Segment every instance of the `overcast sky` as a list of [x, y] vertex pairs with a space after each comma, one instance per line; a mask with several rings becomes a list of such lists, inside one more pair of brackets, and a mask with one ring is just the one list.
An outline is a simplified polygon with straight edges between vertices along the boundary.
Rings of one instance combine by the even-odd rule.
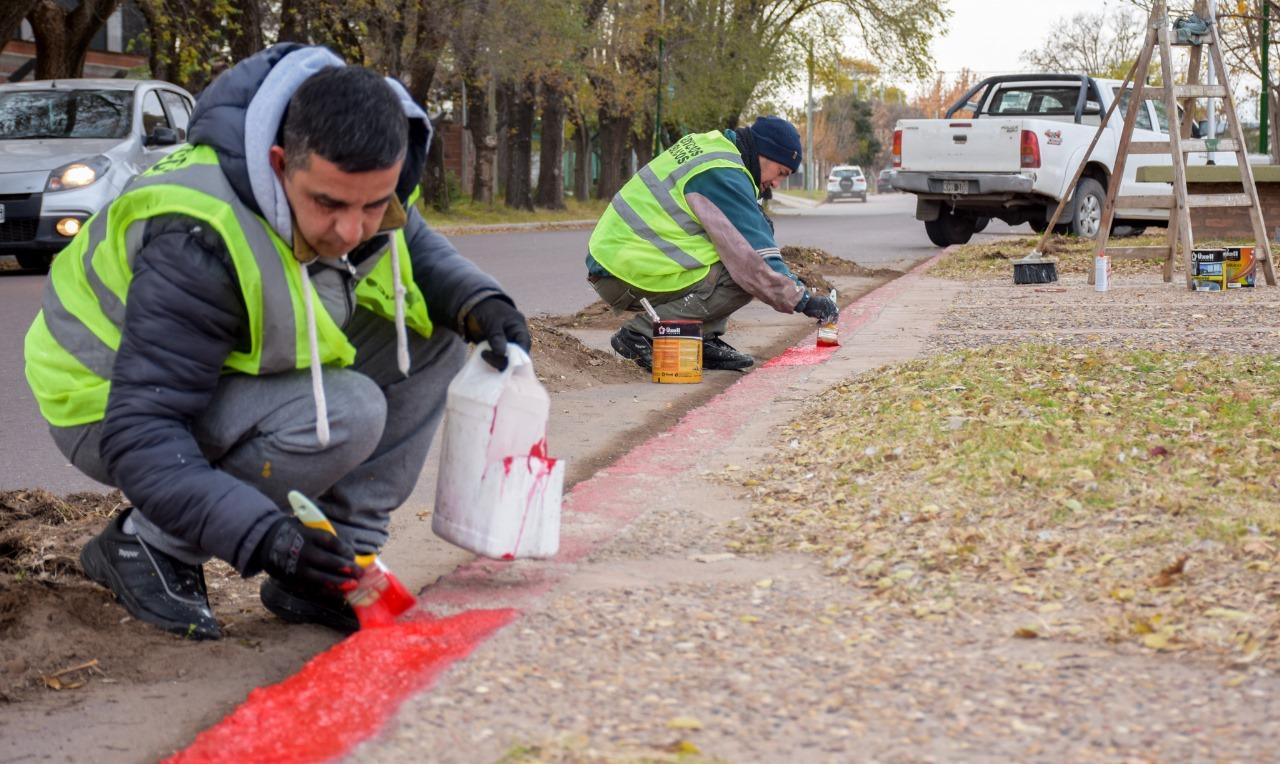
[[952, 14], [946, 35], [935, 39], [931, 47], [937, 69], [951, 77], [963, 67], [967, 67], [982, 76], [1026, 69], [1026, 64], [1019, 59], [1023, 51], [1039, 47], [1060, 19], [1083, 12], [1094, 13], [1121, 7], [1137, 15], [1141, 11], [1121, 0], [1055, 0], [1049, 3], [1038, 0], [948, 0]]

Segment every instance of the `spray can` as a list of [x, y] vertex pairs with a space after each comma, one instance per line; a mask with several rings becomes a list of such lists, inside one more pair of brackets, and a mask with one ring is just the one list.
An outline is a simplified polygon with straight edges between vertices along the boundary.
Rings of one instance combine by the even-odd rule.
[[1095, 282], [1095, 291], [1100, 292], [1108, 291], [1111, 262], [1110, 257], [1103, 252], [1099, 251], [1095, 256], [1094, 270]]
[[[817, 334], [816, 346], [820, 347], [831, 347], [839, 345], [838, 334], [838, 314], [832, 317], [820, 324]], [[829, 295], [832, 302], [836, 303], [837, 292], [833, 287]]]

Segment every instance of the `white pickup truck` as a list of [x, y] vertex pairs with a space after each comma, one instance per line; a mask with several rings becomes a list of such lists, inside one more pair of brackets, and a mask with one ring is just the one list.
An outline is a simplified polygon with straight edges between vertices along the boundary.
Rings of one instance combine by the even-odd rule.
[[[1072, 74], [1025, 74], [990, 77], [977, 84], [949, 109], [944, 119], [903, 119], [896, 124], [893, 141], [893, 187], [917, 195], [916, 218], [924, 222], [930, 239], [939, 246], [965, 243], [993, 217], [1012, 225], [1027, 223], [1042, 233], [1061, 197], [1073, 196], [1059, 220], [1061, 230], [1092, 238], [1099, 233], [1102, 209], [1112, 173], [1130, 91], [1120, 93], [1122, 82]], [[1129, 154], [1125, 166], [1120, 195], [1169, 195], [1168, 183], [1136, 183], [1135, 173], [1139, 166], [1172, 162], [1167, 154]], [[1147, 100], [1137, 114], [1132, 141], [1167, 141], [1168, 122], [1164, 102]], [[1114, 225], [1140, 229], [1151, 223], [1167, 222], [1168, 209], [1118, 209]], [[1067, 188], [1108, 107], [1116, 97], [1121, 99], [1074, 190]], [[1218, 152], [1214, 159], [1234, 164], [1233, 154]], [[1187, 162], [1204, 164], [1205, 154], [1191, 154]]]

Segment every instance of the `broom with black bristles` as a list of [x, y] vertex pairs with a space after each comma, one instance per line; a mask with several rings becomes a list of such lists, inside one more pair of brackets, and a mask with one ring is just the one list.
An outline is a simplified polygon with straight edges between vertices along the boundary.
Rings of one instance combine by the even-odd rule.
[[[1047, 224], [1034, 250], [1024, 257], [1012, 260], [1014, 284], [1035, 284], [1055, 282], [1058, 280], [1055, 261], [1044, 256], [1043, 249], [1048, 238], [1052, 235], [1055, 227], [1067, 203], [1074, 198], [1074, 190], [1120, 99], [1116, 96], [1103, 116], [1093, 139], [1081, 160], [1068, 187], [1073, 192], [1069, 195], [1064, 195]], [[1117, 93], [1124, 93], [1132, 80], [1137, 64], [1136, 60], [1130, 69]]]

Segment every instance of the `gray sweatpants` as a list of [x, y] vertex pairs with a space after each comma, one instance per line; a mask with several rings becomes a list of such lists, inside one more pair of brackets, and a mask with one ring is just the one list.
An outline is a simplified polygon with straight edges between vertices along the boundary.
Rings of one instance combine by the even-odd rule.
[[[353, 366], [344, 369], [326, 368], [323, 374], [331, 434], [329, 445], [321, 448], [315, 434], [315, 411], [309, 370], [258, 377], [236, 374], [223, 377], [206, 412], [194, 423], [193, 433], [204, 455], [215, 467], [257, 487], [288, 513], [287, 492], [296, 489], [315, 499], [340, 534], [361, 554], [376, 552], [386, 543], [391, 512], [406, 501], [419, 479], [431, 440], [443, 414], [447, 386], [465, 361], [465, 345], [455, 333], [438, 329], [429, 340], [409, 331], [410, 373], [406, 378], [397, 369], [394, 325], [363, 309], [355, 311], [346, 333], [358, 351]], [[95, 480], [114, 486], [99, 453], [102, 421], [78, 427], [50, 429], [56, 444], [73, 465]], [[158, 528], [139, 511], [131, 515], [143, 540], [188, 564], [206, 562], [209, 553]]]
[[753, 297], [732, 279], [722, 262], [711, 265], [707, 277], [682, 291], [658, 293], [642, 290], [609, 274], [590, 283], [596, 292], [617, 313], [634, 310], [640, 312], [624, 323], [622, 327], [652, 337], [652, 323], [638, 301], [642, 298], [648, 298], [661, 320], [701, 320], [704, 339], [718, 337], [724, 333], [729, 316], [749, 303]]

